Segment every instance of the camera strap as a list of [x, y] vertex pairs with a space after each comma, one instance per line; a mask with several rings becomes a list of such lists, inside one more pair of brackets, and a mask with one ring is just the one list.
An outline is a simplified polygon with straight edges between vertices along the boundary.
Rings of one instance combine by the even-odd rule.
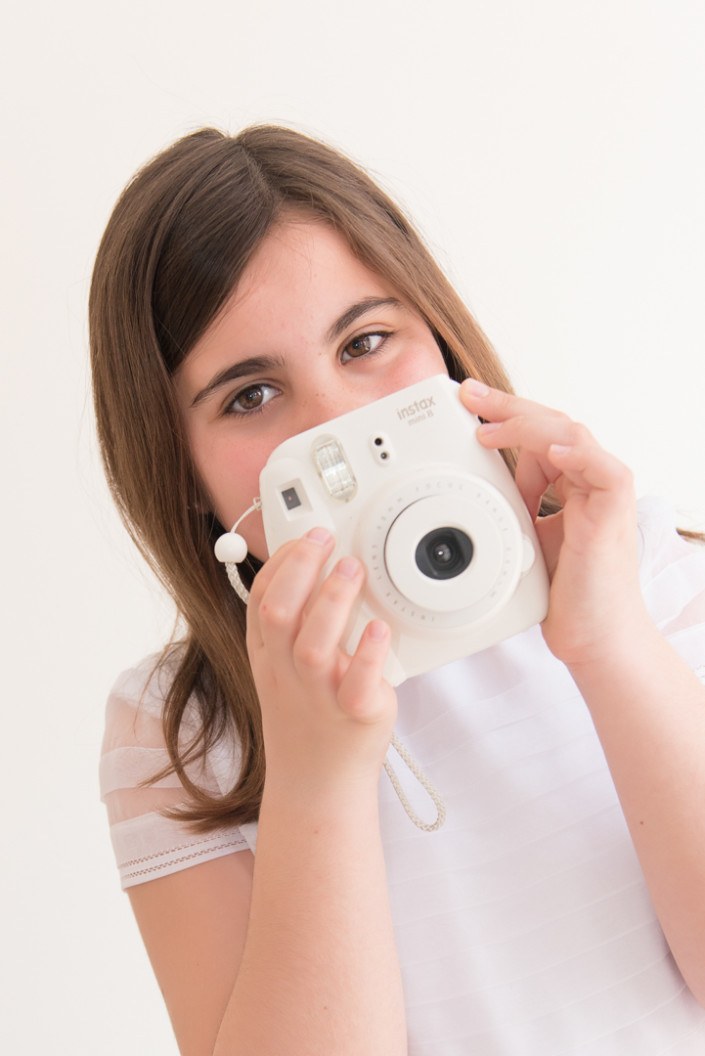
[[261, 498], [255, 497], [251, 506], [237, 519], [230, 531], [219, 537], [215, 544], [214, 550], [216, 558], [224, 564], [229, 581], [239, 598], [247, 605], [249, 598], [249, 591], [241, 579], [238, 566], [247, 557], [247, 544], [244, 538], [237, 533], [238, 527], [247, 516], [262, 507]]
[[428, 795], [436, 809], [436, 819], [432, 822], [424, 822], [416, 812], [402, 786], [398, 776], [388, 759], [384, 762], [384, 769], [407, 815], [416, 827], [427, 832], [437, 831], [444, 823], [446, 818], [446, 809], [440, 795], [431, 782], [395, 733], [390, 745], [395, 751]]

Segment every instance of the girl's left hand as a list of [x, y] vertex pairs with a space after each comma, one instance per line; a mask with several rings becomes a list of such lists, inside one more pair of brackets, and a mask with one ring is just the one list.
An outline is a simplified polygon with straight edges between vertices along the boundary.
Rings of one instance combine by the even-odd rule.
[[[632, 474], [622, 463], [601, 448], [587, 428], [557, 411], [470, 380], [461, 385], [460, 394], [465, 407], [488, 422], [479, 427], [477, 435], [482, 446], [495, 449], [512, 448], [518, 452], [515, 480], [535, 525], [551, 579], [549, 611], [541, 629], [553, 654], [570, 666], [589, 663], [616, 649], [635, 647], [639, 632], [650, 622], [639, 587], [636, 506]], [[543, 495], [550, 485], [563, 508], [559, 513], [545, 517], [537, 517]]]

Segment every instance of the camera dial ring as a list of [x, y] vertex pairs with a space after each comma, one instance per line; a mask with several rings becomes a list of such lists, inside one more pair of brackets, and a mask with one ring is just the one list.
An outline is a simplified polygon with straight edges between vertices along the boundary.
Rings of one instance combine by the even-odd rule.
[[[517, 515], [500, 491], [487, 481], [472, 474], [453, 471], [434, 474], [418, 473], [399, 482], [392, 491], [372, 502], [360, 520], [356, 537], [356, 550], [368, 568], [367, 589], [378, 605], [396, 619], [418, 630], [445, 630], [489, 621], [514, 593], [521, 574], [524, 557], [524, 541]], [[432, 546], [435, 535], [457, 552], [449, 558], [457, 563], [449, 575], [434, 576], [416, 556], [429, 537]], [[430, 563], [443, 564], [444, 555], [439, 553]]]

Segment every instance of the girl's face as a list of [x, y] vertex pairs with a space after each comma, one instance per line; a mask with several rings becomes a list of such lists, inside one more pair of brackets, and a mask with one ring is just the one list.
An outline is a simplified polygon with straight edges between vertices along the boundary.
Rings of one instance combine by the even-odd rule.
[[[185, 359], [176, 374], [176, 388], [192, 456], [212, 510], [224, 526], [229, 529], [259, 494], [259, 474], [270, 454], [284, 439], [447, 369], [429, 328], [416, 312], [402, 302], [393, 288], [354, 257], [344, 239], [324, 222], [292, 219], [279, 224], [264, 238], [222, 312]], [[260, 514], [252, 513], [239, 529], [253, 555], [263, 560], [267, 554]]]

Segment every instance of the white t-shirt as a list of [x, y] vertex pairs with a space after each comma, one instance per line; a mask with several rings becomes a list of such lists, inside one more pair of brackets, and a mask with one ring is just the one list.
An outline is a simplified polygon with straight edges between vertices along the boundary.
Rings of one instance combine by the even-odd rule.
[[[380, 779], [380, 814], [395, 932], [404, 979], [410, 1056], [701, 1056], [705, 1051], [705, 1011], [688, 992], [661, 933], [591, 718], [566, 668], [549, 653], [537, 628], [400, 686], [397, 734], [446, 802], [447, 821], [436, 833], [422, 832], [411, 824], [385, 774]], [[137, 786], [167, 762], [159, 718], [168, 672], [152, 676], [154, 659], [119, 677], [109, 699], [101, 781], [123, 886], [140, 883], [256, 844], [256, 823], [195, 837], [180, 823], [164, 819], [157, 811], [183, 799], [178, 780], [171, 777], [148, 789]], [[653, 499], [639, 503], [642, 585], [651, 614], [676, 649], [705, 681], [705, 548], [677, 537], [669, 508]], [[238, 764], [237, 747], [221, 743], [194, 777], [210, 789], [225, 791]], [[418, 812], [432, 820], [435, 811], [417, 782], [392, 751], [392, 763]]]

